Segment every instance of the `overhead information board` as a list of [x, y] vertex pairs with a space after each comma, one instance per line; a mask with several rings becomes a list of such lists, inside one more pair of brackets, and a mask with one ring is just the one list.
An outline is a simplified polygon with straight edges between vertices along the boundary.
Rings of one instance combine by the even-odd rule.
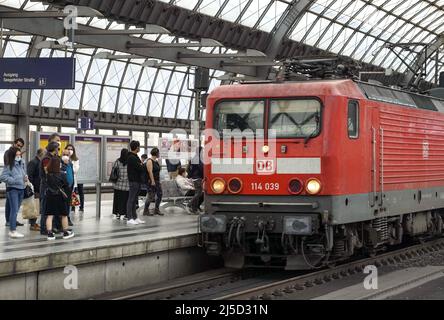
[[101, 136], [81, 135], [74, 135], [74, 145], [76, 149], [76, 153], [79, 158], [79, 164], [80, 168], [77, 177], [77, 181], [80, 183], [96, 183], [101, 182], [101, 159], [102, 143], [103, 139]]
[[0, 58], [0, 89], [75, 89], [75, 58]]
[[117, 137], [107, 136], [105, 138], [104, 151], [105, 163], [103, 175], [104, 179], [103, 183], [104, 182], [108, 182], [114, 162], [120, 157], [121, 149], [125, 148], [129, 149], [129, 146], [131, 139], [130, 137]]

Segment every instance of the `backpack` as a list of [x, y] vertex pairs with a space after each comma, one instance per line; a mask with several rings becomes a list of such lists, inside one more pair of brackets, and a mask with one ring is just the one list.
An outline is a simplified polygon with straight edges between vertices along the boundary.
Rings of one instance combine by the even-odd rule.
[[113, 166], [110, 176], [109, 181], [113, 183], [116, 183], [118, 181], [120, 174], [119, 167], [116, 160]]
[[147, 166], [147, 162], [146, 161], [143, 165], [145, 169], [142, 174], [141, 177], [141, 183], [144, 185], [148, 185], [149, 183], [149, 178]]

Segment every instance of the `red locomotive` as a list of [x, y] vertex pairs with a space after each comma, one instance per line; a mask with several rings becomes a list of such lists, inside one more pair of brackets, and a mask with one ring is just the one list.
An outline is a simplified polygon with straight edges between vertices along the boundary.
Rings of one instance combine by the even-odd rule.
[[[443, 227], [442, 219], [444, 203], [444, 100], [433, 97], [347, 79], [273, 83], [242, 84], [218, 87], [208, 96], [206, 128], [213, 129], [221, 135], [220, 140], [214, 140], [206, 158], [205, 171], [205, 214], [199, 219], [204, 246], [210, 254], [223, 255], [226, 266], [239, 268], [249, 266], [284, 267], [289, 270], [316, 268], [348, 258], [358, 251], [372, 254], [390, 245], [401, 244], [406, 238], [425, 237], [441, 234]], [[235, 138], [222, 136], [223, 131], [249, 132], [237, 139], [237, 152]]]

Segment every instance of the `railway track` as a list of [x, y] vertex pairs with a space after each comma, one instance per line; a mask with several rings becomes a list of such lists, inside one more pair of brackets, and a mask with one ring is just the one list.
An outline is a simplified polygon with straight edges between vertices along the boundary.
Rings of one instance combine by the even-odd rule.
[[417, 257], [434, 252], [444, 250], [444, 239], [439, 239], [416, 245], [382, 254], [375, 257], [363, 259], [351, 262], [332, 268], [313, 272], [308, 274], [295, 277], [269, 284], [218, 297], [216, 300], [259, 300], [257, 299], [267, 300], [283, 298], [285, 295], [295, 293], [296, 291], [322, 284], [358, 273], [362, 273], [365, 267], [369, 265], [375, 265], [376, 267], [392, 265]]
[[186, 300], [203, 299], [226, 300], [267, 300], [285, 298], [286, 295], [302, 290], [362, 272], [367, 265], [373, 265], [377, 267], [394, 265], [438, 251], [444, 251], [444, 238], [443, 238], [381, 254], [375, 257], [367, 258], [349, 262], [335, 267], [312, 272], [298, 272], [298, 275], [290, 277], [288, 272], [284, 273], [275, 271], [266, 273], [262, 269], [244, 270], [231, 270], [223, 269], [215, 275], [214, 269], [211, 273], [203, 273], [196, 279], [192, 279], [171, 283], [155, 288], [145, 289], [112, 297], [111, 300], [130, 300], [137, 299], [148, 300], [177, 299]]
[[187, 280], [180, 282], [157, 288], [142, 290], [136, 292], [125, 294], [112, 298], [112, 300], [131, 300], [136, 299], [153, 300], [170, 299], [176, 297], [181, 297], [193, 292], [220, 286], [222, 286], [228, 283], [239, 280], [242, 276], [242, 271], [238, 270], [233, 271], [225, 270], [219, 274], [206, 276], [204, 272], [201, 279]]

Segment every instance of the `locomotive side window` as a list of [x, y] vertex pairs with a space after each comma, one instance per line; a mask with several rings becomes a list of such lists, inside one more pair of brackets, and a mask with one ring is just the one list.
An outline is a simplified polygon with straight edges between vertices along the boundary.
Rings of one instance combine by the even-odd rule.
[[351, 100], [348, 104], [347, 122], [348, 130], [348, 134], [349, 138], [358, 138], [359, 132], [359, 106], [357, 101]]
[[276, 134], [276, 138], [302, 138], [313, 137], [319, 134], [320, 130], [320, 121], [321, 105], [319, 101], [315, 99], [302, 99], [294, 100], [287, 99], [283, 100], [272, 100], [270, 104], [269, 126], [269, 130], [275, 130]]
[[264, 117], [264, 101], [236, 101], [226, 101], [220, 102], [216, 105], [215, 110], [214, 128], [222, 134], [224, 129], [233, 130], [238, 129], [242, 131], [247, 130], [251, 130], [254, 132], [258, 129], [263, 129]]

